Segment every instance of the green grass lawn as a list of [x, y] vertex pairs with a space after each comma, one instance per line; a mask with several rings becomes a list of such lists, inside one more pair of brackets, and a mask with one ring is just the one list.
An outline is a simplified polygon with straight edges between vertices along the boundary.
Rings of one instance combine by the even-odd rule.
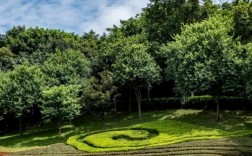
[[74, 122], [73, 127], [66, 126], [63, 130], [63, 135], [60, 139], [58, 136], [58, 129], [49, 127], [55, 127], [54, 124], [41, 127], [34, 127], [26, 131], [22, 139], [16, 134], [0, 136], [0, 152], [11, 152], [22, 151], [30, 149], [39, 148], [52, 144], [61, 142], [65, 143], [70, 136], [68, 143], [75, 146], [78, 149], [90, 152], [112, 151], [138, 149], [169, 144], [186, 141], [201, 139], [210, 139], [228, 137], [247, 136], [252, 134], [252, 116], [251, 112], [241, 111], [222, 111], [222, 119], [219, 123], [215, 121], [215, 112], [211, 111], [185, 110], [169, 110], [144, 112], [142, 121], [140, 122], [137, 117], [137, 112], [130, 115], [126, 113], [119, 113], [116, 120], [112, 115], [108, 115], [106, 118], [105, 130], [101, 130], [101, 123], [98, 116], [87, 116], [79, 119]]

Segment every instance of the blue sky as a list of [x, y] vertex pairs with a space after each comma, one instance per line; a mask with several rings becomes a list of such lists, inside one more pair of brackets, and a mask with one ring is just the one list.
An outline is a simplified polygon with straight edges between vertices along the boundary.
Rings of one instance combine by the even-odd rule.
[[92, 29], [99, 33], [103, 33], [107, 27], [111, 27], [115, 24], [119, 24], [120, 19], [127, 19], [135, 15], [140, 12], [142, 8], [148, 4], [149, 0], [0, 0], [0, 34], [4, 34], [7, 30], [11, 29], [15, 25], [24, 25], [27, 27], [33, 27], [37, 26], [46, 28], [59, 29], [63, 30], [67, 32], [74, 32], [78, 34], [83, 34], [83, 32], [87, 32]]
[[[121, 19], [125, 20], [136, 15], [138, 13], [140, 13], [142, 8], [147, 6], [150, 0], [0, 0], [0, 34], [4, 34], [7, 30], [11, 29], [15, 25], [24, 25], [27, 27], [33, 27], [37, 26], [47, 28], [55, 29], [59, 29], [63, 30], [67, 32], [73, 32], [79, 34], [83, 34], [83, 32], [87, 32], [92, 29], [98, 33], [103, 33], [106, 28], [114, 26], [112, 24], [118, 25], [120, 20]], [[218, 1], [226, 1], [224, 0], [215, 0]]]

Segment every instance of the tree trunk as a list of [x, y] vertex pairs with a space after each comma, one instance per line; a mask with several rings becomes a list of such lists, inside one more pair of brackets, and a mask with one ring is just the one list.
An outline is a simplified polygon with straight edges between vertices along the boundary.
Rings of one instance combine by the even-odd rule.
[[142, 116], [141, 113], [142, 115], [141, 110], [141, 98], [142, 100], [141, 92], [141, 88], [136, 86], [134, 88], [137, 101], [138, 105], [139, 120], [141, 121], [142, 117]]
[[33, 118], [34, 114], [34, 105], [31, 109], [31, 115]]
[[23, 118], [19, 117], [19, 129], [20, 137], [22, 137], [23, 136], [22, 131], [22, 119]]
[[149, 103], [150, 101], [150, 89], [148, 87], [147, 92], [147, 97]]
[[142, 117], [141, 112], [141, 102], [142, 101], [138, 100], [138, 106], [139, 118], [140, 122], [141, 120], [141, 115]]
[[105, 112], [102, 112], [101, 116], [102, 124], [102, 129], [104, 129], [104, 122], [105, 118], [104, 120]]
[[60, 122], [62, 122], [60, 118], [59, 125], [59, 138], [61, 138], [62, 130], [61, 125], [62, 123]]
[[115, 111], [113, 112], [115, 112], [114, 117], [115, 115], [115, 121], [117, 118], [117, 108], [116, 97], [113, 98], [114, 106]]
[[130, 114], [132, 111], [131, 107], [132, 103], [132, 90], [130, 86], [129, 93], [129, 95], [128, 108]]
[[147, 97], [149, 103], [150, 101], [150, 94], [151, 86], [149, 85], [147, 89]]
[[220, 106], [219, 101], [220, 97], [218, 95], [216, 98], [215, 96], [216, 108], [216, 120], [217, 122], [220, 121]]

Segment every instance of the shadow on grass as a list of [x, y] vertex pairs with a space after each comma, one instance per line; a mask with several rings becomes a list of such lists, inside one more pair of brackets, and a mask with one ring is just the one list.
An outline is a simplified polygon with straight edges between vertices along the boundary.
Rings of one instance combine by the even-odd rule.
[[[2, 140], [0, 137], [0, 146], [11, 147], [23, 147], [42, 146], [49, 145], [53, 143], [60, 142], [65, 142], [67, 138], [71, 135], [70, 133], [66, 135], [63, 137], [59, 138], [58, 133], [58, 129], [46, 129], [42, 130], [39, 130], [34, 132], [24, 133], [22, 138], [18, 135], [14, 135], [10, 137], [4, 138], [4, 136]], [[70, 131], [69, 128], [63, 128], [62, 133], [68, 132]]]
[[[138, 112], [134, 112], [129, 114], [128, 112], [118, 112], [117, 116], [115, 119], [114, 113], [110, 113], [105, 116], [105, 125], [104, 129], [108, 129], [117, 128], [127, 127], [135, 124], [144, 123], [148, 122], [155, 121], [167, 114], [167, 111], [147, 111], [142, 113], [142, 120], [140, 121], [138, 117]], [[89, 114], [89, 116], [81, 119], [77, 120], [77, 122], [74, 122], [75, 126], [79, 128], [79, 130], [83, 132], [87, 132], [97, 130], [102, 130], [102, 124], [100, 116], [96, 114]], [[174, 110], [170, 110], [168, 111], [172, 113], [176, 111]]]
[[[142, 121], [139, 121], [137, 112], [130, 114], [125, 112], [123, 113], [119, 112], [116, 119], [113, 113], [107, 115], [105, 121], [105, 129], [110, 129], [115, 128], [126, 127], [137, 124], [160, 120], [171, 120], [178, 121], [195, 125], [200, 126], [204, 126], [210, 128], [218, 129], [231, 132], [238, 130], [252, 130], [252, 118], [251, 112], [243, 111], [222, 111], [221, 113], [222, 115], [220, 123], [215, 121], [215, 111], [207, 110], [208, 111], [198, 110], [188, 110], [181, 109], [177, 110], [172, 110], [150, 111], [144, 111], [142, 115]], [[74, 123], [76, 129], [71, 133], [69, 132], [73, 129], [66, 128], [62, 130], [65, 134], [62, 138], [58, 138], [58, 128], [51, 128], [50, 129], [48, 125], [46, 130], [44, 125], [44, 129], [38, 129], [40, 127], [32, 128], [24, 134], [23, 138], [20, 138], [19, 135], [15, 135], [6, 137], [0, 137], [0, 146], [11, 147], [20, 147], [43, 146], [61, 142], [65, 143], [68, 137], [74, 133], [82, 133], [99, 130], [102, 130], [102, 126], [99, 114], [90, 115], [77, 119]]]
[[196, 114], [187, 114], [182, 116], [178, 118], [176, 118], [176, 120], [200, 126], [205, 126], [205, 127], [218, 129], [230, 132], [238, 130], [251, 130], [252, 132], [252, 119], [250, 118], [251, 114], [251, 112], [245, 111], [229, 111], [225, 110], [221, 111], [221, 119], [218, 123], [215, 119], [215, 112], [210, 110], [206, 110], [208, 111], [203, 111], [199, 112]]

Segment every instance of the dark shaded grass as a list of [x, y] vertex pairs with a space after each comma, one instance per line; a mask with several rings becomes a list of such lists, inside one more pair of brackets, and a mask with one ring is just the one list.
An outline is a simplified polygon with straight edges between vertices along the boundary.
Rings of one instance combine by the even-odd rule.
[[82, 155], [89, 156], [106, 156], [119, 155], [123, 156], [128, 155], [135, 155], [133, 156], [139, 155], [143, 156], [152, 155], [150, 156], [159, 155], [211, 155], [234, 156], [252, 156], [252, 138], [248, 137], [241, 137], [239, 138], [226, 138], [222, 139], [202, 140], [193, 141], [180, 143], [171, 145], [145, 149], [125, 152], [120, 152], [98, 153], [91, 153], [93, 154], [78, 151], [71, 147], [64, 144], [56, 144], [48, 147], [44, 149], [39, 149], [22, 152], [19, 152], [12, 155], [39, 155], [54, 156], [58, 155], [67, 156], [67, 155], [78, 156]]
[[[178, 110], [169, 110], [151, 111], [143, 112], [143, 115], [141, 123], [138, 119], [138, 113], [127, 114], [129, 113], [118, 113], [115, 119], [113, 114], [107, 114], [105, 122], [105, 129], [119, 128], [123, 127], [127, 127], [135, 124], [151, 122], [152, 121], [171, 119], [177, 121], [183, 122], [206, 127], [219, 129], [232, 132], [232, 131], [246, 129], [252, 129], [252, 112], [246, 111], [221, 111], [221, 121], [216, 123], [215, 118], [215, 112], [213, 111], [187, 110]], [[68, 137], [75, 134], [86, 132], [90, 132], [95, 131], [103, 129], [102, 128], [101, 120], [99, 114], [94, 114], [85, 116], [78, 119], [73, 122], [74, 128], [64, 128], [63, 131], [64, 135], [60, 138], [58, 136], [58, 129], [54, 123], [30, 128], [24, 132], [23, 138], [19, 137], [18, 133], [4, 136], [0, 136], [0, 146], [11, 147], [25, 147], [42, 146], [49, 145], [57, 143], [65, 143]]]

